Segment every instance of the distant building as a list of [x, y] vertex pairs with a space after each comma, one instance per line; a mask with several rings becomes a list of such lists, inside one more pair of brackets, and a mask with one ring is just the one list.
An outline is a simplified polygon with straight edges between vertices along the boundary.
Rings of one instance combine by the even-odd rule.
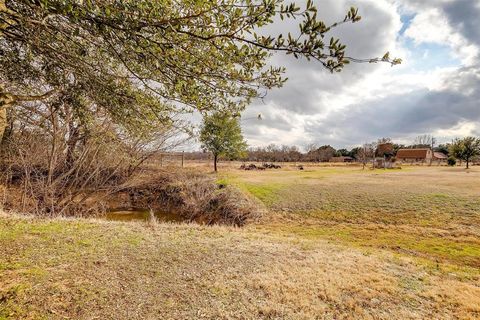
[[346, 163], [353, 162], [354, 160], [354, 158], [347, 156], [340, 156], [338, 157], [334, 157], [330, 158], [329, 162], [334, 162], [338, 163], [338, 162], [342, 163]]
[[441, 152], [433, 152], [433, 160], [436, 161], [443, 162], [441, 161], [446, 161], [448, 160], [448, 156]]
[[429, 163], [432, 161], [433, 155], [432, 150], [428, 148], [421, 148], [417, 149], [401, 149], [397, 151], [396, 158], [398, 161], [407, 162], [425, 162]]

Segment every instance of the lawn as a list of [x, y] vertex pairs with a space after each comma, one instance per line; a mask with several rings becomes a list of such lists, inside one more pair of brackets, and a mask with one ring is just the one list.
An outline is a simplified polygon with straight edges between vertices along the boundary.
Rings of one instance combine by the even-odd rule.
[[464, 269], [469, 272], [477, 273], [480, 266], [480, 186], [480, 170], [476, 168], [467, 172], [463, 169], [440, 167], [410, 167], [400, 170], [362, 170], [357, 167], [345, 167], [341, 168], [316, 168], [305, 171], [288, 171], [251, 172], [231, 174], [230, 182], [248, 190], [254, 190], [253, 195], [261, 194], [259, 198], [268, 208], [270, 213], [257, 227], [284, 235], [291, 234], [300, 237], [312, 239], [326, 239], [367, 248], [386, 249], [415, 257], [425, 258], [448, 268]]
[[216, 227], [182, 224], [135, 223], [72, 219], [37, 219], [15, 215], [0, 214], [0, 319], [302, 319], [339, 319], [348, 318], [371, 319], [468, 319], [480, 317], [480, 169], [475, 167], [467, 173], [464, 169], [439, 167], [415, 167], [398, 170], [363, 170], [357, 167], [307, 167], [303, 172], [293, 168], [265, 171], [244, 171], [224, 167], [218, 181], [234, 185], [259, 200], [267, 210], [262, 219], [243, 228]]

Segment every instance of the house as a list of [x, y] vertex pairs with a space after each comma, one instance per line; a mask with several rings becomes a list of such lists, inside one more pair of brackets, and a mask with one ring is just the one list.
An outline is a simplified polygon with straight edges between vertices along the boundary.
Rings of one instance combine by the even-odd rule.
[[400, 149], [397, 151], [396, 158], [398, 161], [407, 162], [425, 162], [429, 163], [432, 161], [433, 155], [432, 150], [428, 148], [421, 148], [417, 149]]
[[329, 162], [342, 162], [340, 163], [347, 162], [353, 162], [354, 160], [354, 158], [347, 156], [340, 156], [338, 157], [334, 157], [330, 158]]

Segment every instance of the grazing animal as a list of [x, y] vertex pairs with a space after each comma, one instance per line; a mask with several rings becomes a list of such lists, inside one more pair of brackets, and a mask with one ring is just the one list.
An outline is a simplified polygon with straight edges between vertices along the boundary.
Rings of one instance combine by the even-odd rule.
[[271, 169], [280, 169], [281, 167], [281, 166], [273, 164], [274, 163], [264, 163], [263, 166], [264, 168]]

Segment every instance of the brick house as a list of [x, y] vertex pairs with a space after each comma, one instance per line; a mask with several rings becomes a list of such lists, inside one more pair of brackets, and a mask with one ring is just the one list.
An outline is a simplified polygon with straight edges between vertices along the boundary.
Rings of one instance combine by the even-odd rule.
[[418, 149], [401, 149], [397, 151], [396, 158], [398, 161], [407, 162], [424, 162], [429, 163], [431, 162], [433, 158], [433, 154], [431, 149], [427, 148], [420, 148]]

